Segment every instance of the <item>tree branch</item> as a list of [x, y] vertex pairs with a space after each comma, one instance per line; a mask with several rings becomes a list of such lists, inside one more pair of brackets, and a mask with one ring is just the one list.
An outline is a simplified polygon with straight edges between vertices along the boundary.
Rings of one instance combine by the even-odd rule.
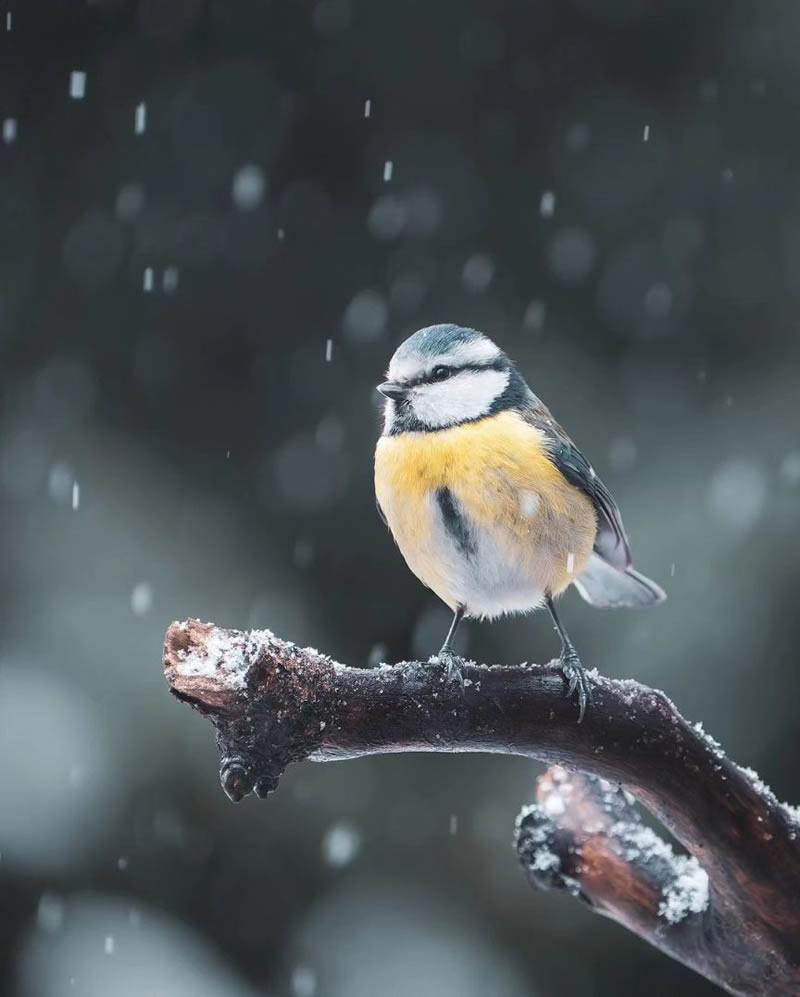
[[[410, 662], [368, 670], [347, 668], [314, 651], [279, 640], [267, 631], [239, 632], [191, 621], [170, 626], [164, 650], [165, 675], [174, 694], [207, 716], [217, 730], [223, 788], [234, 802], [253, 791], [263, 797], [275, 788], [288, 763], [302, 760], [327, 761], [396, 751], [473, 751], [515, 753], [558, 765], [541, 778], [537, 804], [522, 811], [517, 826], [517, 852], [530, 880], [536, 887], [566, 889], [735, 995], [800, 994], [800, 827], [797, 813], [779, 802], [753, 774], [734, 765], [700, 726], [687, 723], [664, 694], [634, 682], [593, 677], [593, 704], [580, 725], [557, 666], [464, 666], [464, 689], [445, 680], [445, 669], [433, 663]], [[682, 857], [642, 824], [632, 807], [634, 797], [653, 813], [691, 854]], [[563, 765], [592, 775], [569, 774]]]

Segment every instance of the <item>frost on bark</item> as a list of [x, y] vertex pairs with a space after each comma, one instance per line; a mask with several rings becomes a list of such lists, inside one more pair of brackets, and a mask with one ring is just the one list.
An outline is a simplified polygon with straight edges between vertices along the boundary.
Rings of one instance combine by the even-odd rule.
[[[778, 801], [756, 774], [733, 763], [699, 725], [687, 722], [664, 694], [635, 682], [592, 677], [593, 704], [580, 726], [557, 664], [508, 666], [465, 665], [463, 688], [445, 679], [445, 669], [435, 663], [409, 662], [367, 670], [346, 667], [317, 652], [278, 639], [268, 631], [236, 632], [192, 620], [169, 627], [164, 652], [165, 673], [172, 692], [207, 717], [214, 725], [221, 756], [220, 777], [225, 792], [236, 802], [252, 791], [262, 797], [275, 789], [287, 764], [304, 760], [328, 761], [396, 751], [487, 751], [524, 755], [552, 766], [539, 780], [537, 803], [523, 809], [517, 821], [515, 847], [528, 879], [536, 888], [565, 890], [736, 995], [800, 994], [800, 812]], [[634, 801], [648, 809], [687, 851], [682, 855], [639, 820]]]

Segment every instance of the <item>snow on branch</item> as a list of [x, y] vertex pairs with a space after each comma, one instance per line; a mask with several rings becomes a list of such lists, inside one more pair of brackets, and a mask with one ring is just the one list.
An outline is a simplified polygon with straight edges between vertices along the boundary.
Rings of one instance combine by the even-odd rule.
[[[757, 775], [732, 763], [700, 724], [689, 724], [664, 694], [635, 682], [593, 677], [593, 705], [579, 726], [556, 662], [545, 666], [464, 666], [464, 687], [446, 680], [445, 668], [435, 663], [409, 662], [367, 670], [346, 667], [317, 652], [278, 639], [268, 631], [236, 632], [192, 620], [169, 627], [164, 652], [165, 673], [172, 692], [206, 716], [216, 729], [221, 758], [220, 777], [224, 790], [234, 802], [253, 791], [262, 798], [275, 789], [288, 763], [305, 760], [328, 761], [396, 751], [472, 751], [513, 753], [544, 761], [553, 767], [539, 780], [538, 803], [523, 809], [517, 822], [516, 849], [529, 881], [538, 888], [565, 890], [731, 992], [740, 995], [800, 994], [800, 812], [779, 802]], [[687, 851], [681, 855], [639, 819], [634, 801], [646, 807]]]

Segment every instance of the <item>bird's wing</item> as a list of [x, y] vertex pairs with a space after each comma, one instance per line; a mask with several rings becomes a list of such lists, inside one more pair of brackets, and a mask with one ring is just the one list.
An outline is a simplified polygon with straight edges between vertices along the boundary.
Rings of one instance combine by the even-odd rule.
[[631, 552], [617, 505], [608, 489], [594, 471], [590, 463], [555, 420], [545, 405], [537, 398], [525, 416], [526, 421], [543, 432], [547, 449], [553, 463], [569, 482], [589, 497], [597, 513], [598, 529], [594, 549], [608, 564], [623, 571], [632, 565]]

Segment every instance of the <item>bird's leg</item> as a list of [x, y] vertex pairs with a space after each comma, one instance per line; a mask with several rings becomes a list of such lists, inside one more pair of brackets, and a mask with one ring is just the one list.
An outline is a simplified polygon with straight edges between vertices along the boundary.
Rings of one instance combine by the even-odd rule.
[[460, 659], [455, 653], [453, 647], [453, 641], [459, 625], [464, 615], [464, 606], [458, 605], [455, 610], [453, 619], [443, 645], [439, 652], [438, 657], [441, 662], [446, 664], [448, 681], [456, 681], [463, 686], [463, 678], [460, 666]]
[[571, 696], [577, 692], [577, 696], [579, 709], [578, 722], [582, 721], [587, 705], [591, 703], [592, 696], [591, 688], [586, 671], [557, 614], [552, 596], [549, 593], [546, 597], [546, 603], [562, 643], [560, 658], [560, 666], [568, 685], [567, 695]]

